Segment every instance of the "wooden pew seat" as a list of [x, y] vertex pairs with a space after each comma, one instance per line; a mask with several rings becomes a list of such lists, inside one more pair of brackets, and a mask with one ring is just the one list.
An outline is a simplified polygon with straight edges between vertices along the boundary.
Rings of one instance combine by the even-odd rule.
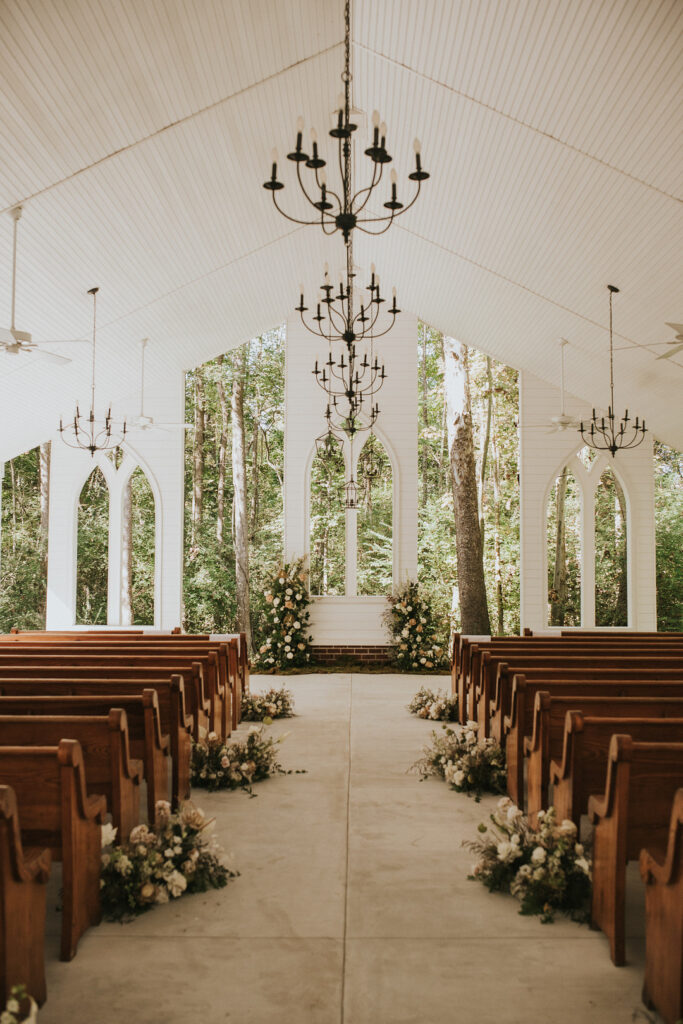
[[0, 783], [13, 787], [21, 813], [20, 821], [22, 842], [28, 846], [47, 847], [55, 860], [61, 860], [63, 865], [61, 960], [73, 959], [80, 938], [87, 928], [101, 920], [100, 887], [101, 827], [107, 814], [105, 797], [87, 796], [84, 761], [79, 742], [65, 738], [55, 747], [0, 747]]
[[27, 847], [22, 844], [19, 815], [15, 793], [11, 786], [0, 784], [0, 904], [2, 908], [0, 915], [0, 1003], [4, 1007], [14, 985], [24, 984], [37, 1003], [42, 1005], [46, 998], [46, 987], [44, 961], [44, 943], [46, 912], [46, 885], [50, 873], [51, 855], [48, 849]]

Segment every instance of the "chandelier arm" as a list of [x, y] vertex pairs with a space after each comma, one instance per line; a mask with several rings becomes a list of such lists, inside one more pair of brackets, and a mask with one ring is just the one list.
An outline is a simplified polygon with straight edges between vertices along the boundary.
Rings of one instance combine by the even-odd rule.
[[[318, 209], [316, 202], [309, 194], [303, 181], [301, 173], [301, 161], [296, 161], [297, 178], [302, 192], [309, 203], [313, 208]], [[320, 210], [321, 214], [331, 216], [328, 211]], [[338, 197], [332, 192], [326, 192], [326, 195], [334, 195], [338, 202]], [[318, 176], [316, 170], [316, 182]]]
[[[326, 196], [328, 197], [332, 196], [337, 203], [339, 211], [341, 211], [341, 200], [339, 196], [335, 191], [326, 187]], [[319, 177], [318, 168], [315, 168], [315, 177], [317, 186], [322, 192], [322, 183]], [[334, 217], [330, 213], [326, 211], [328, 217], [334, 222]]]
[[[317, 225], [319, 220], [304, 220], [291, 216], [287, 213], [279, 206], [276, 198], [275, 197], [275, 192], [272, 192], [273, 202], [279, 213], [291, 222], [307, 226]], [[323, 218], [325, 212], [321, 211]], [[334, 221], [328, 222], [334, 224]]]
[[[334, 307], [331, 303], [328, 307], [328, 316], [331, 325], [338, 336], [336, 340], [342, 340], [344, 333], [348, 326], [348, 321], [344, 312]], [[339, 326], [341, 324], [341, 329]]]
[[386, 222], [380, 230], [376, 231], [371, 230], [364, 225], [368, 223], [378, 223], [382, 222], [382, 218], [374, 218], [371, 220], [358, 221], [355, 227], [369, 235], [378, 236], [387, 232], [393, 223], [394, 219], [393, 210], [391, 216], [387, 215]]
[[[356, 226], [362, 227], [362, 224], [366, 224], [376, 222], [382, 222], [389, 219], [389, 223], [385, 229], [386, 231], [395, 218], [402, 215], [410, 210], [417, 200], [420, 194], [421, 188], [421, 182], [418, 181], [416, 193], [408, 204], [404, 205], [400, 210], [391, 210], [391, 216], [387, 215], [383, 216], [363, 218]], [[363, 229], [370, 233], [367, 229]]]
[[[354, 196], [351, 205], [354, 213], [357, 215], [364, 209], [374, 189], [380, 184], [383, 174], [384, 164], [373, 162], [373, 175], [371, 183], [365, 188], [358, 191]], [[365, 198], [361, 204], [356, 207], [356, 201], [365, 194]], [[376, 174], [379, 167], [379, 175]]]
[[392, 320], [390, 324], [383, 330], [378, 332], [374, 332], [374, 337], [378, 338], [382, 337], [391, 331], [394, 325], [396, 317], [396, 314], [392, 314]]

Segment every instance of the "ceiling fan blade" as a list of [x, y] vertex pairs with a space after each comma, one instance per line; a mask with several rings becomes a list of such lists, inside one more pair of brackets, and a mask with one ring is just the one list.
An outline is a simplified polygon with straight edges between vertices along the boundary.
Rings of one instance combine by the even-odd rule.
[[668, 359], [674, 356], [679, 352], [683, 350], [683, 343], [673, 348], [659, 356], [656, 357], [656, 361], [661, 360]]
[[52, 344], [91, 344], [91, 342], [86, 339], [50, 339], [46, 340], [42, 340], [38, 343], [41, 345]]
[[678, 334], [683, 334], [683, 324], [676, 323], [672, 323], [666, 322], [666, 326], [671, 328]]
[[37, 353], [41, 359], [57, 364], [63, 365], [71, 362], [72, 360], [66, 357], [44, 350], [37, 346], [33, 351]]
[[0, 342], [5, 342], [11, 344], [13, 344], [15, 340], [10, 330], [5, 328], [0, 328]]

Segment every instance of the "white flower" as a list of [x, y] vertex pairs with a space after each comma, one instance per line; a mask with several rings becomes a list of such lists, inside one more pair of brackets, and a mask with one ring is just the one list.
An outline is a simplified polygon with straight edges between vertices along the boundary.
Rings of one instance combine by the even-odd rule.
[[513, 824], [523, 817], [523, 813], [521, 809], [513, 804], [513, 805], [508, 808], [507, 813], [507, 818], [508, 824]]
[[280, 601], [280, 598], [275, 597], [273, 601], [273, 605], [275, 606], [279, 605]]
[[101, 847], [103, 848], [113, 844], [116, 838], [118, 829], [114, 827], [111, 823], [107, 823], [101, 826]]
[[296, 596], [296, 600], [298, 601], [302, 599], [302, 595], [301, 593], [297, 593]]
[[10, 1013], [16, 1014], [20, 1012], [20, 1004], [15, 998], [11, 998], [7, 1001], [6, 1008]]
[[160, 904], [169, 903], [169, 896], [168, 891], [165, 886], [159, 885], [157, 887], [155, 898], [155, 903]]
[[560, 836], [569, 837], [575, 837], [577, 830], [574, 822], [568, 819], [564, 819], [561, 823], [557, 830]]
[[465, 771], [459, 770], [454, 773], [453, 777], [453, 781], [456, 786], [461, 786], [465, 778]]
[[574, 851], [576, 855], [580, 857], [583, 856], [584, 852], [584, 847], [582, 844], [578, 843], [574, 845]]
[[166, 880], [169, 892], [172, 898], [178, 898], [187, 886], [187, 880], [179, 871], [175, 870], [169, 876]]
[[538, 881], [544, 878], [545, 874], [545, 870], [541, 865], [534, 870], [533, 874], [533, 878]]
[[13, 1014], [8, 1011], [3, 1011], [0, 1015], [0, 1024], [17, 1024], [16, 1019]]
[[291, 651], [287, 653], [287, 659], [293, 659], [294, 656], [292, 652]]
[[294, 624], [294, 629], [298, 629], [301, 627], [301, 623], [299, 621], [295, 621]]
[[291, 596], [293, 593], [293, 592], [292, 588], [287, 588], [285, 592], [287, 596]]
[[285, 642], [287, 643], [291, 643], [292, 638], [291, 635], [292, 634], [289, 634], [285, 635]]
[[412, 610], [412, 606], [407, 606], [405, 610], [408, 612], [411, 612]]
[[497, 844], [497, 854], [500, 861], [504, 863], [508, 863], [519, 857], [521, 853], [518, 847], [507, 841], [503, 841]]
[[125, 876], [131, 872], [132, 868], [132, 863], [124, 853], [115, 863], [115, 868], [121, 875]]
[[580, 870], [590, 878], [591, 872], [590, 865], [586, 859], [581, 857], [576, 860], [576, 867]]
[[280, 585], [283, 585], [285, 583], [285, 579], [284, 577], [280, 577], [278, 581]]
[[164, 857], [168, 859], [169, 859], [173, 857], [173, 849], [169, 847], [167, 847], [164, 851]]
[[538, 846], [534, 850], [531, 856], [531, 860], [533, 864], [541, 865], [545, 862], [547, 856], [545, 848]]

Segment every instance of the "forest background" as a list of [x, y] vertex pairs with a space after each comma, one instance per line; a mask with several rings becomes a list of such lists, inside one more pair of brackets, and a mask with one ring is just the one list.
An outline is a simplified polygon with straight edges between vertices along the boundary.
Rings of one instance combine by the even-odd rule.
[[[194, 428], [186, 434], [184, 628], [188, 631], [233, 632], [249, 610], [254, 644], [263, 643], [267, 628], [263, 594], [283, 554], [284, 330], [282, 326], [186, 374], [186, 414]], [[476, 515], [482, 543], [485, 595], [493, 632], [519, 632], [518, 372], [461, 345], [476, 490]], [[455, 528], [459, 494], [453, 482], [443, 335], [421, 323], [418, 338], [419, 580], [447, 639], [449, 629], [461, 626]], [[47, 443], [7, 462], [2, 483], [2, 540], [0, 570], [0, 628], [44, 628], [50, 449]], [[658, 629], [683, 629], [683, 456], [656, 441], [655, 452]], [[375, 437], [369, 439], [359, 459], [358, 592], [381, 594], [391, 591], [391, 474], [386, 454]], [[314, 463], [311, 485], [311, 593], [343, 593], [344, 565], [343, 465], [335, 453]], [[548, 510], [549, 622], [571, 625], [580, 623], [579, 506], [573, 477], [562, 474], [551, 496]], [[623, 496], [613, 474], [604, 474], [596, 497], [596, 603], [599, 625], [626, 624], [626, 520]], [[108, 491], [98, 469], [84, 485], [79, 504], [77, 620], [82, 623], [106, 623]], [[128, 603], [133, 624], [153, 622], [154, 506], [151, 488], [139, 469], [130, 482], [127, 546]]]

